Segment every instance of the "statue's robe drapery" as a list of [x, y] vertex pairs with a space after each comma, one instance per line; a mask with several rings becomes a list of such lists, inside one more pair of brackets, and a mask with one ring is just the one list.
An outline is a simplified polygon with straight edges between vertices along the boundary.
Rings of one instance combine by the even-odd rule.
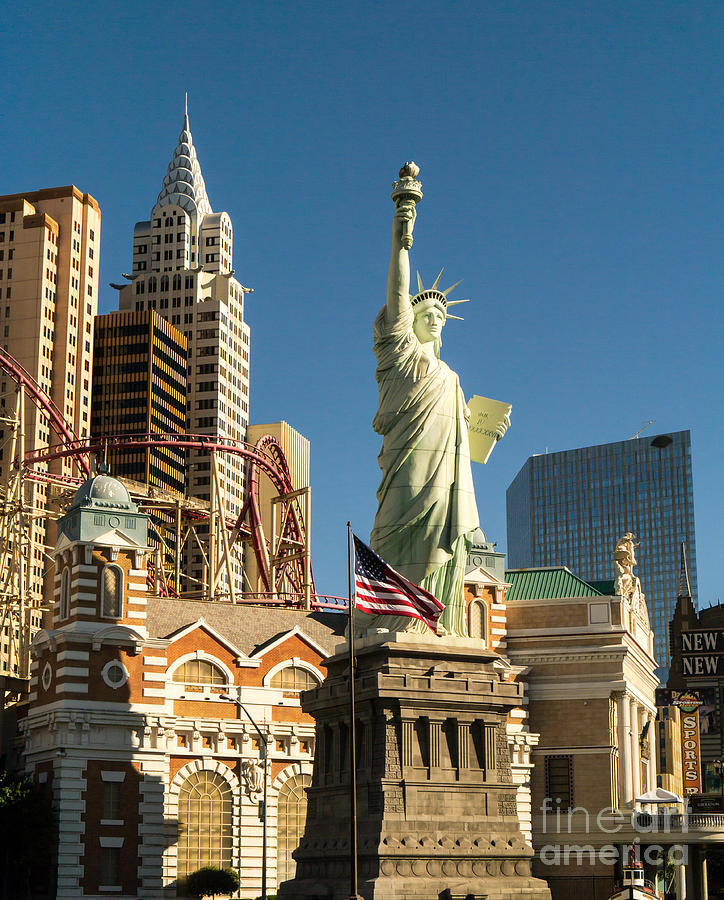
[[[379, 505], [371, 537], [371, 547], [396, 570], [435, 595], [446, 607], [440, 622], [453, 634], [467, 634], [463, 594], [463, 581], [467, 552], [466, 535], [479, 527], [470, 462], [467, 425], [469, 414], [457, 375], [440, 359], [425, 352], [413, 329], [413, 307], [405, 306], [397, 318], [392, 319], [386, 306], [378, 315], [374, 327], [374, 350], [378, 362], [376, 374], [379, 387], [379, 408], [372, 427], [383, 436], [383, 446], [378, 458], [383, 477], [377, 495]], [[371, 626], [400, 630], [409, 627], [410, 619], [386, 616], [370, 621]]]

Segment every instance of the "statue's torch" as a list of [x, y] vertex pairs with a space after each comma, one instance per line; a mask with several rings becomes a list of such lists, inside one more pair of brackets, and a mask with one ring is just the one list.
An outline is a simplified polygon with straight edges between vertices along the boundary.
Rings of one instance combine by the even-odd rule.
[[[423, 195], [420, 181], [416, 180], [420, 170], [414, 162], [410, 161], [405, 163], [399, 172], [399, 180], [394, 182], [391, 196], [397, 208], [404, 203], [416, 204], [422, 199]], [[404, 249], [409, 250], [413, 244], [412, 227], [412, 221], [404, 221], [401, 241]]]

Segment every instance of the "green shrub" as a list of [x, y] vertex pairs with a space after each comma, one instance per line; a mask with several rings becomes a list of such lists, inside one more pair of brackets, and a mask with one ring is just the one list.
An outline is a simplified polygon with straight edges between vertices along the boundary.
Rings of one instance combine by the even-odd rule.
[[214, 898], [216, 894], [231, 894], [237, 890], [239, 886], [238, 874], [232, 869], [222, 869], [208, 865], [192, 873], [186, 878], [186, 890], [192, 897], [201, 898], [208, 896]]

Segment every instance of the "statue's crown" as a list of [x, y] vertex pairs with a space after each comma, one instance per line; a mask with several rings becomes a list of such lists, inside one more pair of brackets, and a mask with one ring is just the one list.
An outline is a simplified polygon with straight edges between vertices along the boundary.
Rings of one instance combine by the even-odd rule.
[[417, 273], [418, 293], [410, 297], [410, 303], [413, 308], [423, 303], [426, 307], [437, 305], [445, 311], [446, 319], [453, 319], [463, 321], [462, 317], [454, 316], [448, 312], [448, 307], [462, 303], [469, 302], [469, 299], [452, 300], [448, 300], [447, 296], [461, 281], [456, 282], [445, 290], [440, 290], [438, 286], [444, 269], [441, 269], [432, 286], [428, 289], [424, 289], [419, 272]]

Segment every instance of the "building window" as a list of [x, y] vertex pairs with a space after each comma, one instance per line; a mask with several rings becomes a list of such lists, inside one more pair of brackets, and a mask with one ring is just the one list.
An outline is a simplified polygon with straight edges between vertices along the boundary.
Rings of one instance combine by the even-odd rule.
[[103, 668], [101, 672], [102, 677], [105, 683], [114, 690], [123, 686], [127, 681], [129, 676], [127, 671], [123, 665], [119, 660], [115, 659], [107, 663]]
[[487, 615], [487, 607], [484, 601], [477, 599], [473, 599], [468, 606], [468, 628], [470, 637], [479, 638], [485, 643], [487, 642], [487, 626], [488, 622]]
[[120, 878], [120, 848], [116, 847], [103, 847], [101, 850], [101, 882], [103, 886], [117, 886]]
[[306, 788], [310, 787], [313, 779], [304, 773], [293, 776], [282, 785], [278, 797], [277, 828], [277, 884], [295, 877], [296, 864], [292, 857], [292, 852], [297, 848], [305, 825], [307, 806]]
[[106, 565], [103, 569], [101, 583], [101, 616], [111, 618], [121, 618], [123, 606], [123, 574], [121, 568], [116, 565]]
[[49, 662], [46, 662], [42, 675], [42, 685], [44, 690], [48, 691], [52, 682], [52, 676], [53, 672]]
[[63, 619], [68, 617], [70, 613], [70, 569], [67, 567], [63, 569], [61, 579], [60, 606], [59, 617]]
[[121, 798], [123, 785], [122, 782], [103, 782], [103, 801], [102, 818], [110, 820], [119, 820], [121, 817]]
[[573, 757], [569, 755], [550, 755], [545, 757], [546, 797], [552, 801], [554, 812], [558, 809], [565, 811], [573, 808]]
[[228, 679], [222, 669], [218, 666], [208, 661], [201, 659], [193, 659], [185, 662], [174, 671], [173, 676], [173, 681], [178, 683], [193, 684], [224, 685], [228, 684]]
[[177, 876], [182, 879], [203, 866], [226, 868], [232, 866], [232, 851], [233, 835], [232, 830], [233, 800], [231, 787], [222, 775], [206, 770], [191, 774], [180, 787], [178, 808], [179, 830]]
[[276, 688], [280, 688], [286, 693], [298, 693], [301, 691], [310, 689], [316, 686], [320, 683], [318, 677], [308, 670], [295, 665], [291, 665], [285, 667], [273, 675], [270, 681], [270, 686]]

